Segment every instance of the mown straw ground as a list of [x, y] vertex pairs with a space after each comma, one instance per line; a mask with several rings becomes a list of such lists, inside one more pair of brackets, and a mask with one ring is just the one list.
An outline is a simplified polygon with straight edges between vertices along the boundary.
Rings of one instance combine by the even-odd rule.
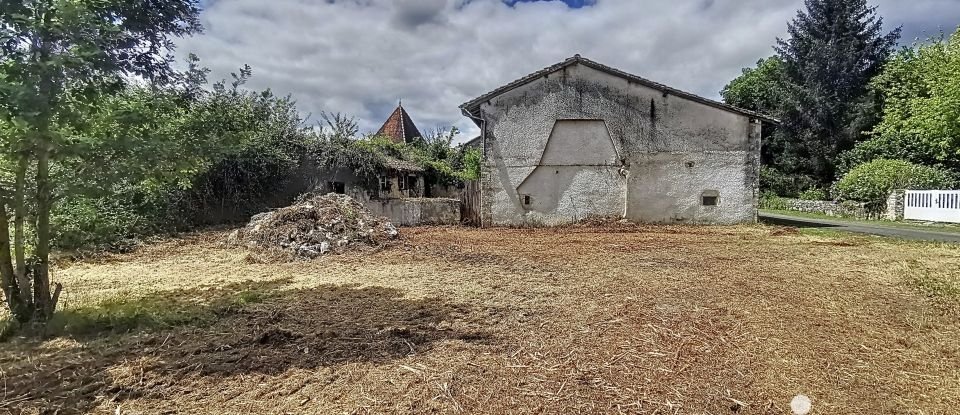
[[0, 345], [0, 412], [31, 413], [195, 414], [500, 413], [788, 414], [790, 398], [801, 393], [813, 398], [814, 414], [955, 414], [960, 400], [960, 249], [953, 246], [902, 242], [876, 238], [809, 234], [774, 227], [584, 227], [540, 230], [435, 228], [405, 229], [402, 242], [385, 250], [282, 263], [264, 261], [222, 243], [226, 233], [212, 232], [153, 245], [133, 254], [62, 265], [55, 274], [66, 285], [65, 311], [45, 339], [17, 336]]

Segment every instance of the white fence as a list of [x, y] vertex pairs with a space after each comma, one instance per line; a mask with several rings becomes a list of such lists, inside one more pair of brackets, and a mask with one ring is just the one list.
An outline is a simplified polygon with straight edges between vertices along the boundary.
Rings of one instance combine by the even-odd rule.
[[930, 191], [906, 191], [904, 201], [904, 218], [910, 220], [917, 220], [926, 221], [960, 223], [960, 191], [954, 190], [934, 190]]

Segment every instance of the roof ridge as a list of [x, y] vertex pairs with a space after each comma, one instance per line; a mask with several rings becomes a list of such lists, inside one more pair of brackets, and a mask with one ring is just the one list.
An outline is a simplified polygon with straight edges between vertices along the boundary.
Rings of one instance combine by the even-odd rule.
[[717, 108], [773, 122], [779, 122], [775, 118], [758, 112], [745, 109], [670, 87], [664, 84], [608, 66], [584, 57], [576, 53], [574, 56], [510, 82], [505, 85], [491, 91], [465, 103], [460, 106], [461, 110], [469, 113], [472, 107], [476, 107], [492, 98], [524, 85], [549, 74], [573, 65], [579, 63], [597, 70], [640, 83], [657, 90]]

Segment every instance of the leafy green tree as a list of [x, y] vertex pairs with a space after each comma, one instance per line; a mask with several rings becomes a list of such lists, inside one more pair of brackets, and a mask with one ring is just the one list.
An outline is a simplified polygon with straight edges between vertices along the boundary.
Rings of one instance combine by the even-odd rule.
[[872, 130], [870, 139], [859, 144], [851, 151], [842, 156], [843, 167], [849, 168], [879, 158], [896, 158], [931, 166], [941, 166], [960, 173], [960, 30], [949, 38], [939, 37], [900, 52], [887, 65], [882, 73], [873, 80], [871, 87], [883, 102], [881, 122]]
[[321, 112], [321, 117], [322, 121], [319, 126], [319, 134], [323, 140], [340, 144], [345, 144], [357, 138], [359, 131], [359, 125], [357, 119], [338, 112], [335, 113]]
[[[782, 104], [783, 62], [776, 56], [758, 60], [756, 68], [744, 68], [742, 74], [725, 86], [721, 93], [725, 102], [734, 106], [774, 116], [778, 115]], [[777, 125], [766, 122], [762, 127], [762, 139], [761, 162], [765, 170], [761, 177], [761, 187], [765, 190], [772, 190], [784, 196], [803, 190], [789, 184], [800, 180], [783, 173], [779, 169], [778, 164], [783, 164], [785, 146], [782, 135], [774, 134]]]
[[726, 103], [741, 108], [767, 114], [776, 114], [779, 110], [782, 99], [781, 95], [783, 72], [783, 62], [776, 56], [758, 60], [756, 68], [744, 68], [741, 75], [722, 88], [721, 95]]
[[461, 146], [459, 151], [462, 155], [462, 170], [460, 170], [460, 178], [463, 180], [479, 180], [481, 175], [481, 170], [483, 158], [482, 151], [479, 149]]
[[[86, 116], [97, 112], [97, 105], [133, 78], [159, 85], [177, 81], [182, 76], [171, 67], [173, 38], [200, 32], [198, 3], [194, 0], [162, 0], [147, 2], [134, 2], [123, 0], [21, 0], [0, 2], [0, 118], [7, 133], [3, 134], [4, 168], [13, 171], [13, 186], [4, 186], [0, 208], [0, 283], [12, 314], [20, 321], [48, 319], [55, 309], [61, 285], [52, 290], [49, 275], [49, 257], [51, 233], [50, 218], [55, 202], [55, 189], [59, 183], [52, 166], [69, 157], [96, 163], [99, 157], [83, 134]], [[34, 259], [29, 267], [24, 255], [27, 242], [22, 230], [28, 217], [35, 228]], [[13, 207], [15, 236], [11, 239], [8, 230], [8, 207]], [[33, 186], [28, 186], [26, 174], [33, 173]], [[15, 255], [11, 259], [11, 242]], [[125, 142], [114, 143], [122, 148]]]
[[776, 48], [783, 68], [783, 100], [779, 113], [782, 123], [777, 133], [782, 135], [787, 161], [781, 164], [787, 171], [809, 173], [822, 184], [828, 184], [834, 179], [836, 157], [842, 152], [850, 149], [862, 138], [863, 120], [871, 117], [863, 112], [872, 106], [864, 103], [869, 81], [879, 73], [893, 51], [900, 36], [900, 28], [885, 34], [875, 7], [869, 7], [866, 0], [806, 0], [806, 11], [801, 11], [788, 26], [789, 39], [778, 39]]
[[[198, 69], [194, 58], [193, 65], [184, 78], [192, 80], [161, 87], [128, 86], [102, 103], [99, 111], [86, 117], [85, 139], [103, 159], [93, 163], [82, 158], [59, 159], [55, 169], [81, 173], [60, 178], [56, 193], [59, 201], [53, 212], [53, 244], [58, 248], [68, 250], [124, 250], [137, 245], [140, 236], [173, 232], [211, 223], [217, 224], [247, 219], [252, 214], [287, 204], [306, 187], [307, 172], [302, 171], [316, 145], [290, 97], [277, 97], [269, 91], [250, 91], [242, 88], [253, 71], [245, 66], [228, 82], [223, 80], [210, 87], [205, 83], [206, 70]], [[123, 172], [124, 176], [114, 177], [112, 172]], [[125, 141], [125, 146], [110, 145]]]
[[216, 134], [206, 139], [219, 147], [219, 151], [214, 149], [206, 150], [204, 154], [212, 154], [211, 162], [190, 184], [190, 203], [194, 213], [186, 216], [201, 224], [218, 223], [246, 218], [265, 209], [285, 205], [300, 193], [297, 185], [306, 175], [302, 169], [316, 149], [317, 141], [306, 129], [294, 103], [290, 97], [278, 97], [268, 90], [260, 92], [243, 91], [236, 88], [225, 90], [215, 86], [213, 94], [195, 105], [194, 114], [208, 114], [192, 134], [206, 138], [205, 132], [211, 124], [220, 126]]

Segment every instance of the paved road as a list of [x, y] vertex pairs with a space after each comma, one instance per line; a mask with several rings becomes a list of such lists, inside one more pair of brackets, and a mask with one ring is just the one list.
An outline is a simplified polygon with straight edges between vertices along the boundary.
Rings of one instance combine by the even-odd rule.
[[888, 226], [881, 224], [867, 224], [825, 219], [816, 219], [761, 212], [759, 216], [761, 221], [767, 223], [799, 227], [822, 228], [841, 231], [875, 235], [914, 240], [960, 243], [960, 233], [955, 233], [935, 231], [917, 230]]

